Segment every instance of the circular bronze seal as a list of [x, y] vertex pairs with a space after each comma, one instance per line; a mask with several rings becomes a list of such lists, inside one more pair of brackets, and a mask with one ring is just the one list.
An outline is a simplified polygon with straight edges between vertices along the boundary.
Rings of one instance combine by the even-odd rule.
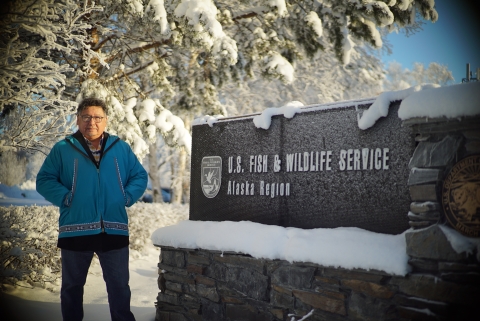
[[480, 155], [474, 155], [463, 159], [456, 163], [447, 176], [443, 184], [442, 195], [442, 204], [446, 217], [449, 222], [456, 230], [465, 235], [471, 237], [476, 237], [480, 236]]

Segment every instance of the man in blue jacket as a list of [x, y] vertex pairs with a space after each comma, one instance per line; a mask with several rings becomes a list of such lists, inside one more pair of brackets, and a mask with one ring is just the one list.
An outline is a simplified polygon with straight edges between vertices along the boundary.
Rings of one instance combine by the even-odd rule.
[[60, 208], [58, 248], [61, 248], [62, 270], [61, 305], [63, 320], [74, 321], [83, 319], [83, 290], [91, 260], [96, 252], [100, 262], [107, 288], [111, 317], [113, 321], [131, 321], [135, 319], [130, 309], [130, 301], [129, 272], [128, 268], [129, 254], [128, 218], [126, 208], [134, 204], [146, 190], [148, 175], [127, 143], [104, 131], [107, 124], [107, 107], [103, 100], [92, 98], [86, 98], [78, 105], [77, 118], [78, 131], [55, 144], [38, 173], [36, 183], [37, 191], [53, 204]]

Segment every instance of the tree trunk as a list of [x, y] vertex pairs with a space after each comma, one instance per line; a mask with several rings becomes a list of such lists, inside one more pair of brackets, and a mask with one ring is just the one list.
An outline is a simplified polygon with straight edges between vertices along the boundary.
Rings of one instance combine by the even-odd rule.
[[[190, 197], [190, 177], [191, 155], [188, 155], [185, 151], [185, 158], [184, 173], [182, 177], [183, 192], [182, 195], [183, 199], [183, 203], [189, 203]], [[191, 117], [192, 116], [188, 115], [185, 118], [185, 127], [190, 133], [191, 135]]]
[[[173, 188], [173, 194], [172, 203], [178, 204], [182, 203], [182, 197], [185, 200], [189, 198], [184, 198], [184, 194], [189, 190], [187, 186], [183, 183], [187, 180], [187, 185], [189, 184], [188, 177], [187, 173], [188, 173], [186, 166], [187, 166], [187, 159], [188, 155], [184, 148], [178, 151], [178, 156], [177, 167], [174, 175], [172, 190]], [[190, 124], [190, 118], [187, 116], [184, 120], [185, 128], [189, 130]]]
[[170, 149], [170, 159], [171, 179], [171, 203], [175, 203], [176, 195], [178, 191], [177, 183], [178, 175], [177, 177], [178, 168], [176, 165], [178, 164], [177, 157], [177, 151], [174, 149]]
[[182, 202], [183, 188], [183, 184], [182, 184], [185, 173], [186, 165], [186, 159], [187, 155], [186, 150], [182, 149], [178, 151], [178, 163], [175, 173], [176, 174], [174, 179], [173, 190], [174, 190], [172, 203], [176, 204], [180, 204]]
[[149, 166], [149, 177], [151, 182], [153, 198], [153, 203], [163, 203], [163, 199], [161, 191], [161, 183], [159, 175], [158, 166], [157, 150], [157, 146], [156, 142], [149, 145], [149, 152], [148, 156]]

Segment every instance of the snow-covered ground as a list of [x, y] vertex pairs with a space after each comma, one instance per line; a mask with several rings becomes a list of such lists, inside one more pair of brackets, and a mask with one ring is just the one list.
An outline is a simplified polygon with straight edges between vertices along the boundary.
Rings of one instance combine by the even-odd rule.
[[[155, 317], [155, 308], [154, 304], [159, 291], [157, 284], [159, 255], [160, 250], [151, 243], [150, 236], [157, 227], [171, 225], [188, 218], [188, 205], [156, 204], [137, 203], [130, 209], [136, 213], [131, 218], [132, 229], [131, 238], [130, 263], [130, 285], [132, 293], [131, 306], [137, 321], [153, 321]], [[62, 321], [60, 308], [59, 283], [53, 286], [53, 291], [38, 287], [33, 287], [25, 282], [21, 282], [15, 287], [8, 285], [2, 285], [4, 291], [0, 290], [0, 320], [5, 321], [21, 321], [25, 320], [48, 321]], [[105, 284], [98, 260], [94, 259], [90, 268], [85, 288], [84, 305], [85, 321], [110, 320], [108, 302]], [[8, 207], [12, 204], [18, 206], [40, 204], [51, 205], [36, 193], [34, 184], [24, 184], [20, 186], [9, 187], [0, 183], [0, 207]], [[143, 226], [142, 222], [149, 226], [148, 231], [138, 230], [136, 226]], [[45, 212], [56, 211], [53, 206], [45, 207]]]
[[49, 205], [53, 205], [44, 199], [35, 189], [35, 183], [31, 181], [27, 181], [19, 186], [13, 186], [11, 187], [0, 183], [0, 206], [7, 206], [14, 205], [12, 206]]
[[[1, 319], [5, 321], [22, 321], [26, 320], [45, 321], [62, 321], [59, 292], [54, 293], [41, 288], [17, 287], [8, 287], [5, 293], [0, 292], [0, 311]], [[155, 317], [155, 308], [154, 304], [158, 292], [157, 281], [157, 268], [159, 249], [152, 247], [148, 253], [137, 259], [130, 258], [130, 285], [132, 293], [131, 306], [137, 321], [153, 321]], [[100, 266], [97, 262], [91, 266], [88, 274], [84, 297], [84, 321], [91, 321], [110, 320], [110, 316], [106, 290]]]
[[[188, 221], [188, 205], [156, 204], [137, 203], [132, 207], [131, 220], [131, 245], [130, 258], [130, 284], [132, 292], [131, 307], [137, 321], [152, 321], [156, 318], [154, 304], [159, 291], [157, 287], [157, 267], [159, 251], [153, 244], [185, 248], [198, 248], [222, 251], [233, 251], [248, 254], [256, 258], [281, 259], [293, 262], [312, 262], [327, 266], [338, 267], [350, 269], [357, 268], [381, 270], [396, 275], [405, 275], [409, 270], [404, 234], [390, 235], [371, 232], [356, 228], [317, 229], [307, 230], [266, 225], [250, 222], [210, 222]], [[55, 283], [50, 291], [39, 287], [33, 287], [23, 281], [15, 287], [6, 284], [0, 292], [0, 308], [2, 320], [15, 321], [31, 320], [42, 321], [61, 321], [59, 293], [59, 282]], [[84, 301], [85, 321], [110, 320], [105, 284], [103, 280], [100, 266], [95, 259], [89, 271], [85, 288]], [[442, 227], [453, 248], [459, 253], [471, 251], [479, 245], [478, 240], [465, 237], [449, 227]], [[52, 206], [47, 206], [44, 211], [50, 213], [57, 210]], [[137, 226], [148, 226], [147, 230], [139, 230]]]

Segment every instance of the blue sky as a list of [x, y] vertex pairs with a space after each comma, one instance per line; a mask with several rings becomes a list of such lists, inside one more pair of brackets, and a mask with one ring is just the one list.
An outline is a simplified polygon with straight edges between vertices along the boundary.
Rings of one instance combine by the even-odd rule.
[[391, 45], [393, 53], [390, 55], [382, 54], [383, 63], [394, 61], [401, 63], [403, 68], [412, 69], [413, 63], [418, 62], [422, 63], [427, 67], [430, 62], [436, 62], [448, 66], [455, 79], [455, 83], [461, 83], [462, 79], [466, 77], [466, 64], [469, 63], [474, 77], [476, 76], [476, 69], [480, 67], [480, 0], [435, 0], [437, 11], [440, 17], [436, 23], [426, 22], [423, 26], [423, 30], [407, 38], [404, 33], [390, 33], [387, 38]]

